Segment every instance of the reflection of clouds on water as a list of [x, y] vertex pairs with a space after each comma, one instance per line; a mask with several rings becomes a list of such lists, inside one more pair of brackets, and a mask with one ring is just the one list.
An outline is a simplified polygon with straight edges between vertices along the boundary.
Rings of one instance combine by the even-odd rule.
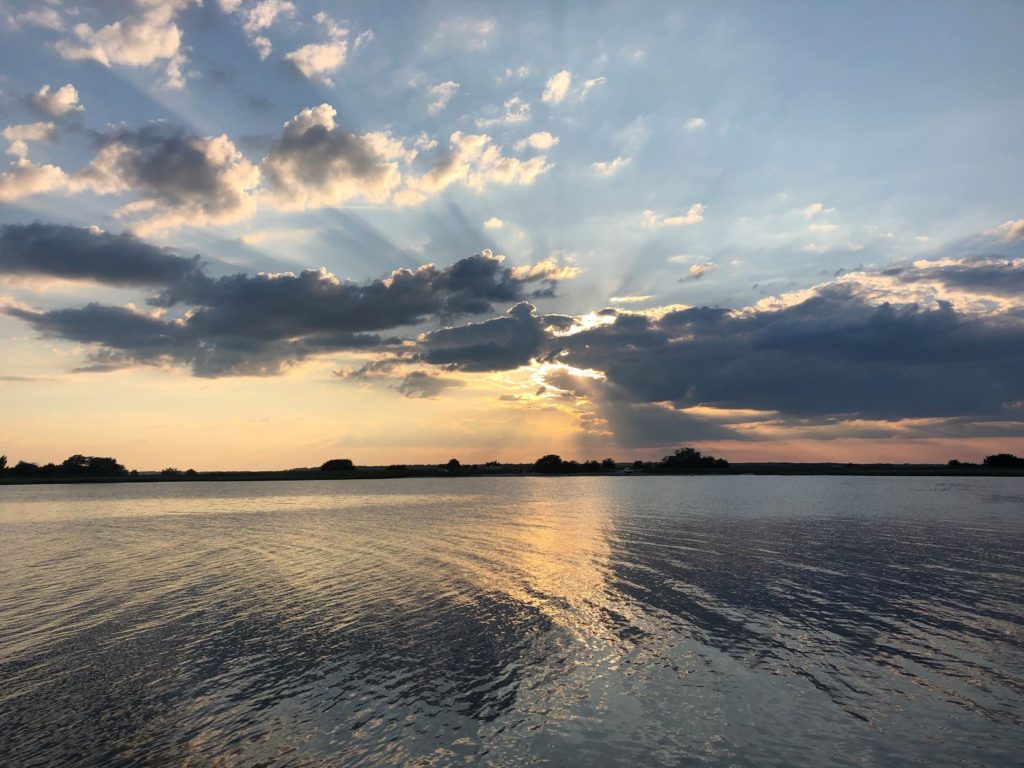
[[1016, 556], [1024, 540], [1014, 481], [812, 478], [512, 478], [467, 480], [12, 489], [0, 505], [0, 611], [0, 676], [6, 681], [0, 763], [82, 760], [116, 766], [142, 762], [246, 764], [517, 764], [674, 765], [691, 760], [715, 764], [910, 762], [938, 738], [950, 763], [986, 756], [988, 765], [1009, 764], [1020, 739], [1022, 569]]

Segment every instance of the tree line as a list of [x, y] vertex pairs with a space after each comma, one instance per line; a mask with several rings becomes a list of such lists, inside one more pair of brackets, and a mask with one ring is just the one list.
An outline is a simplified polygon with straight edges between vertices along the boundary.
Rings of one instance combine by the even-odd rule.
[[114, 458], [89, 456], [74, 454], [59, 464], [51, 463], [40, 465], [25, 461], [20, 461], [12, 467], [8, 468], [7, 456], [0, 456], [0, 473], [7, 474], [17, 478], [115, 478], [129, 475], [128, 470]]
[[[496, 461], [467, 465], [454, 458], [443, 464], [429, 466], [428, 474], [463, 475], [507, 472], [549, 474], [601, 473], [619, 470], [658, 473], [728, 470], [731, 465], [727, 460], [704, 454], [692, 447], [682, 447], [658, 461], [619, 462], [611, 458], [580, 461], [566, 460], [555, 454], [546, 454], [531, 464], [503, 463]], [[113, 457], [100, 457], [74, 454], [59, 464], [49, 463], [41, 465], [25, 461], [9, 466], [7, 455], [0, 455], [0, 476], [19, 480], [114, 479], [140, 476], [136, 470], [129, 471]], [[382, 467], [357, 467], [350, 458], [326, 460], [318, 469], [324, 475], [346, 475], [357, 471], [372, 474], [381, 472], [393, 476], [423, 473], [424, 466], [410, 467], [401, 463]], [[1008, 453], [997, 453], [985, 457], [980, 465], [952, 459], [947, 464], [953, 468], [977, 467], [996, 470], [1024, 470], [1024, 458]], [[196, 472], [193, 468], [183, 471], [174, 468], [168, 468], [153, 474], [169, 479], [216, 478], [227, 475], [243, 475], [247, 473]], [[256, 474], [291, 476], [317, 474], [317, 467]]]

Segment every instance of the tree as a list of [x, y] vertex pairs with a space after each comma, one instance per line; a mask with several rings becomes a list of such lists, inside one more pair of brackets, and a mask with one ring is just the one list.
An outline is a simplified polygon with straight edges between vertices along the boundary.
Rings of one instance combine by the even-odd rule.
[[616, 463], [614, 459], [610, 458], [604, 458], [601, 463], [603, 470], [614, 470], [616, 467]]
[[6, 455], [0, 455], [0, 471], [6, 470], [7, 466], [8, 460]]
[[1008, 453], [1002, 453], [986, 456], [983, 462], [984, 466], [991, 468], [1017, 468], [1024, 469], [1024, 459]]
[[564, 471], [564, 463], [560, 456], [556, 454], [547, 454], [534, 462], [534, 470], [541, 473], [556, 473]]
[[11, 470], [14, 475], [18, 477], [38, 477], [41, 473], [41, 468], [36, 464], [24, 461], [19, 461]]
[[98, 457], [76, 454], [69, 457], [58, 466], [54, 467], [52, 474], [63, 477], [75, 477], [79, 476], [94, 477], [113, 477], [127, 474], [127, 469], [113, 458], [109, 457]]
[[723, 468], [728, 467], [728, 462], [723, 459], [718, 459], [709, 455], [702, 455], [700, 451], [687, 447], [676, 450], [672, 455], [664, 457], [661, 463], [663, 467], [677, 469], [710, 468], [710, 467]]
[[347, 458], [345, 459], [333, 459], [328, 461], [321, 465], [320, 471], [328, 472], [351, 471], [354, 466], [352, 460]]
[[461, 465], [458, 459], [452, 458], [447, 462], [446, 466], [449, 471], [455, 471], [460, 469]]

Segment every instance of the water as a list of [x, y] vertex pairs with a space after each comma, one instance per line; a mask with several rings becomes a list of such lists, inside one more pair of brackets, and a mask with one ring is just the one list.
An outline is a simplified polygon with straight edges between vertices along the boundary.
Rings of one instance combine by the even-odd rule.
[[1021, 479], [684, 477], [590, 477], [25, 487], [0, 487], [0, 765], [192, 766], [277, 765], [558, 765], [633, 766], [954, 765], [1019, 766], [1024, 748], [1024, 485]]

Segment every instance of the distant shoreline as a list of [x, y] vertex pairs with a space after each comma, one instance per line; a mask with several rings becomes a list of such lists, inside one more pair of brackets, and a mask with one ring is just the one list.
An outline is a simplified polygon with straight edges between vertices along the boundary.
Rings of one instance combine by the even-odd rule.
[[604, 471], [537, 472], [532, 464], [506, 465], [500, 469], [474, 469], [466, 466], [454, 471], [428, 466], [411, 466], [401, 469], [386, 467], [367, 467], [335, 472], [316, 469], [302, 469], [267, 471], [217, 471], [171, 474], [152, 472], [106, 477], [0, 477], [0, 485], [143, 483], [208, 482], [248, 481], [252, 482], [427, 478], [489, 477], [656, 476], [677, 475], [689, 476], [706, 475], [810, 476], [975, 477], [1024, 477], [1024, 468], [991, 468], [980, 465], [958, 466], [919, 464], [778, 463], [732, 463], [727, 468], [647, 469], [618, 468]]

